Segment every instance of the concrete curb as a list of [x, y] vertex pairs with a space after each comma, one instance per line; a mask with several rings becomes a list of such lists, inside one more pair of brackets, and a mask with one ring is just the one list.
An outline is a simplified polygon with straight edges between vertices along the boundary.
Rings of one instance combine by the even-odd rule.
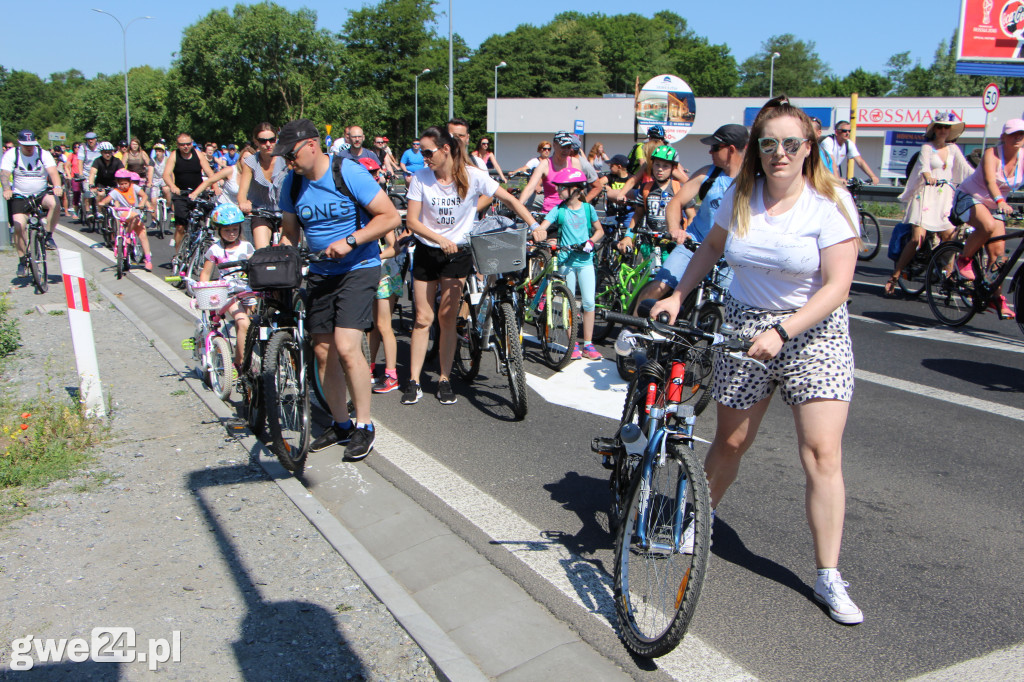
[[[326, 508], [283, 468], [269, 449], [250, 432], [237, 438], [298, 509], [302, 512], [391, 613], [428, 657], [441, 679], [456, 681], [489, 679], [480, 669], [368, 551]], [[103, 284], [95, 282], [101, 294], [152, 342], [154, 348], [183, 379], [209, 410], [222, 421], [236, 418], [225, 404], [210, 395], [203, 384], [177, 356], [175, 352]], [[166, 284], [149, 273], [132, 273], [155, 292], [169, 298], [168, 293], [146, 280], [151, 279], [160, 285]], [[62, 235], [93, 251], [93, 244], [69, 229], [58, 226]], [[112, 256], [101, 251], [96, 252], [106, 260], [113, 262]], [[191, 310], [179, 304], [190, 317], [195, 317]]]

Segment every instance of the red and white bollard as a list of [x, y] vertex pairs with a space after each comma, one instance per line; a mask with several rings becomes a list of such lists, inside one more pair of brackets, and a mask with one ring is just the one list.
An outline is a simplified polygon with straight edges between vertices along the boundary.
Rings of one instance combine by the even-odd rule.
[[73, 344], [80, 381], [80, 400], [85, 404], [87, 416], [104, 417], [105, 411], [93, 333], [88, 297], [88, 291], [80, 253], [58, 248], [58, 253], [63, 277]]

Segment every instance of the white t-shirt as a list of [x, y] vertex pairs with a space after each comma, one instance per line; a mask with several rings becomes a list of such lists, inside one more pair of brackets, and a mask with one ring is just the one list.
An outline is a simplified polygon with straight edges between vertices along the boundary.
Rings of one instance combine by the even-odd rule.
[[239, 172], [238, 168], [239, 164], [232, 165], [233, 170], [232, 174], [222, 183], [221, 192], [217, 199], [217, 204], [227, 204], [238, 205], [238, 194], [239, 190], [238, 181]]
[[[420, 219], [424, 225], [443, 237], [459, 245], [468, 243], [468, 237], [474, 223], [478, 198], [483, 195], [492, 197], [500, 185], [486, 173], [476, 168], [467, 166], [469, 185], [465, 199], [460, 198], [455, 183], [446, 185], [439, 183], [433, 171], [426, 167], [413, 174], [407, 193], [407, 201], [422, 201]], [[436, 243], [416, 235], [417, 240], [429, 246], [438, 247]]]
[[539, 157], [534, 157], [529, 160], [525, 165], [526, 169], [531, 171], [539, 165], [540, 161]]
[[[244, 240], [240, 240], [239, 244], [229, 249], [225, 249], [221, 240], [218, 239], [210, 246], [205, 255], [206, 260], [212, 261], [216, 264], [227, 262], [242, 260], [248, 260], [254, 252], [254, 246], [249, 242]], [[244, 282], [240, 272], [227, 275], [221, 274], [222, 278], [236, 285]]]
[[[769, 217], [763, 203], [763, 180], [757, 180], [750, 200], [751, 210], [749, 233], [741, 240], [730, 225], [724, 254], [735, 275], [729, 293], [740, 302], [756, 308], [775, 310], [799, 309], [822, 285], [820, 266], [820, 250], [857, 236], [836, 205], [823, 197], [807, 184], [793, 207], [782, 215]], [[724, 227], [730, 221], [736, 188], [734, 184], [723, 196], [714, 223]], [[857, 211], [850, 195], [843, 190], [840, 195], [850, 218], [856, 220]]]
[[[31, 156], [26, 156], [19, 145], [5, 152], [0, 163], [0, 170], [12, 173], [12, 189], [14, 194], [28, 196], [40, 194], [46, 190], [48, 185], [48, 169], [57, 166], [51, 153], [36, 146]], [[17, 169], [15, 167], [17, 155]]]
[[[839, 144], [837, 140], [834, 136], [827, 136], [821, 143], [821, 147], [833, 160], [833, 167], [844, 162], [848, 158], [856, 158], [861, 156], [861, 155], [854, 141], [850, 140], [845, 144]], [[840, 167], [841, 173], [845, 174], [845, 169]]]

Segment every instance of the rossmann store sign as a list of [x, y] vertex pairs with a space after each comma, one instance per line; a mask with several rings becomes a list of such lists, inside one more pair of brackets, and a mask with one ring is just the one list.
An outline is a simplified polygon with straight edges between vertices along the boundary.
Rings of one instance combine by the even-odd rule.
[[[939, 108], [917, 107], [874, 107], [868, 106], [857, 109], [857, 127], [899, 128], [917, 128], [924, 129], [931, 123], [936, 113], [950, 110]], [[967, 128], [983, 128], [985, 124], [985, 110], [981, 107], [964, 107], [951, 109], [954, 120], [958, 122], [962, 121]]]

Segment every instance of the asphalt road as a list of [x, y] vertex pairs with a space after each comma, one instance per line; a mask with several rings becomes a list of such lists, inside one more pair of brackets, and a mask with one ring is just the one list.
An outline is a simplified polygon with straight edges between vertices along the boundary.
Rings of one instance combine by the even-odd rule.
[[[718, 509], [709, 573], [690, 635], [761, 679], [903, 679], [1024, 643], [1024, 599], [1019, 588], [1024, 547], [1021, 488], [1024, 477], [1024, 335], [1016, 324], [985, 313], [958, 331], [936, 325], [924, 300], [883, 299], [880, 288], [892, 267], [883, 250], [874, 261], [858, 266], [850, 303], [852, 336], [859, 375], [844, 438], [847, 515], [840, 569], [851, 584], [850, 594], [865, 612], [865, 623], [854, 628], [834, 624], [811, 597], [815, 565], [803, 508], [804, 488], [790, 412], [778, 398], [770, 409], [737, 480]], [[399, 405], [399, 391], [373, 400], [374, 418], [472, 485], [482, 501], [501, 503], [512, 521], [539, 530], [539, 537], [491, 538], [423, 480], [378, 457], [366, 460], [427, 507], [596, 646], [641, 678], [661, 678], [666, 672], [630, 658], [601, 620], [613, 617], [587, 598], [587, 591], [606, 589], [612, 561], [612, 539], [607, 530], [607, 474], [589, 449], [591, 437], [613, 433], [615, 420], [586, 409], [548, 402], [532, 389], [527, 420], [513, 422], [506, 387], [486, 355], [480, 377], [470, 386], [455, 381], [458, 404], [442, 407], [433, 397], [435, 369], [428, 364], [424, 377], [425, 399], [413, 407]], [[568, 549], [573, 559], [562, 563], [578, 593], [565, 595], [522, 549], [542, 550], [545, 543]], [[587, 374], [575, 368], [578, 386], [615, 390], [606, 364], [590, 363]], [[551, 377], [534, 349], [526, 349], [533, 383]], [[713, 408], [698, 420], [697, 434], [710, 439], [714, 431]], [[168, 242], [154, 240], [156, 272], [169, 257]], [[400, 376], [406, 363], [407, 346], [400, 346]], [[156, 306], [149, 316], [159, 325], [161, 314]]]

